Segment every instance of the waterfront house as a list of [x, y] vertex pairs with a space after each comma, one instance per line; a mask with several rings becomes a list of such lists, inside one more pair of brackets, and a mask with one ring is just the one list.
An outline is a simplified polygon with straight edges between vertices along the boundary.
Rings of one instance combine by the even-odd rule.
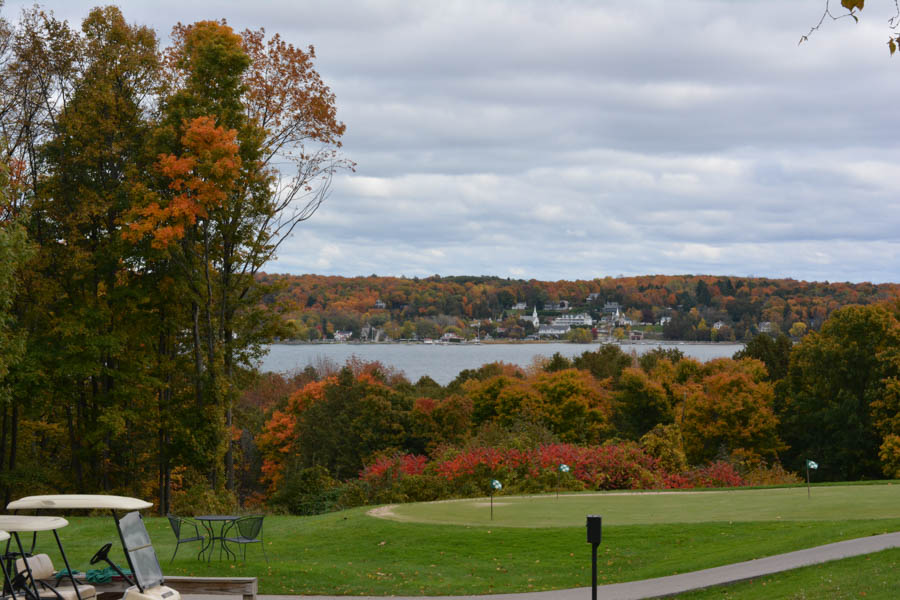
[[570, 331], [570, 326], [566, 325], [545, 324], [540, 326], [538, 333], [538, 337], [561, 337]]
[[573, 315], [563, 315], [555, 318], [552, 322], [553, 325], [582, 326], [587, 326], [589, 327], [593, 326], [593, 319], [589, 314], [583, 313]]

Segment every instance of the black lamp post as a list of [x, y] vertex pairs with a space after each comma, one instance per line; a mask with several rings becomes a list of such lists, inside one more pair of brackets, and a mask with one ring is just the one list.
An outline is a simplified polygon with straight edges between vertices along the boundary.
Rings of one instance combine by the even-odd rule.
[[586, 524], [587, 532], [587, 542], [592, 545], [592, 600], [597, 600], [597, 548], [601, 542], [602, 534], [602, 517], [598, 515], [588, 515]]

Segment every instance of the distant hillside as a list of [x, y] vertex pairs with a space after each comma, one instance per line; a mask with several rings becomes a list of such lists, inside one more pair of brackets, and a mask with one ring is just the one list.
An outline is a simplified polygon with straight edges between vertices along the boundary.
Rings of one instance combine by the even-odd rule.
[[[520, 280], [486, 276], [463, 276], [416, 278], [262, 274], [259, 279], [275, 286], [276, 291], [266, 297], [267, 303], [286, 313], [294, 329], [289, 336], [304, 339], [332, 337], [335, 331], [351, 332], [353, 339], [374, 337], [376, 330], [382, 338], [437, 337], [448, 332], [464, 337], [525, 337], [534, 333], [532, 322], [519, 319], [537, 309], [542, 325], [563, 313], [587, 313], [599, 324], [606, 308], [608, 331], [642, 330], [648, 335], [671, 339], [707, 341], [746, 340], [760, 331], [791, 333], [796, 337], [817, 329], [832, 311], [848, 304], [869, 304], [898, 298], [900, 284], [807, 282], [790, 279], [747, 278], [701, 275], [621, 277], [571, 281]], [[616, 304], [622, 319], [613, 323], [608, 317]]]

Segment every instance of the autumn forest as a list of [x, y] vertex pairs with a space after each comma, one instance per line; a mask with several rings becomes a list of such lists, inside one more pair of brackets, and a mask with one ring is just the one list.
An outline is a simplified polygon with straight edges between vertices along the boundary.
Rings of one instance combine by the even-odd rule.
[[[116, 493], [153, 499], [162, 514], [259, 509], [308, 514], [354, 505], [484, 494], [490, 478], [502, 477], [510, 492], [596, 489], [675, 488], [796, 483], [804, 459], [816, 458], [827, 481], [900, 477], [900, 305], [895, 284], [809, 282], [723, 275], [643, 276], [553, 282], [480, 276], [346, 277], [265, 273], [284, 240], [309, 224], [336, 174], [356, 167], [342, 152], [337, 100], [315, 69], [315, 48], [299, 48], [261, 30], [234, 31], [224, 20], [174, 25], [165, 48], [153, 28], [128, 23], [116, 6], [92, 9], [77, 29], [34, 7], [12, 22], [0, 19], [0, 493], [4, 501], [34, 492]], [[555, 355], [525, 368], [494, 362], [462, 373], [445, 387], [426, 377], [414, 382], [380, 363], [319, 364], [288, 374], [258, 373], [254, 363], [275, 339], [314, 342], [378, 331], [391, 340], [434, 337], [521, 339], [535, 334], [523, 313], [537, 311], [542, 321], [572, 309], [598, 317], [612, 304], [629, 319], [618, 334], [637, 328], [661, 339], [746, 342], [736, 356], [702, 363], [662, 348], [638, 357], [613, 344], [587, 344], [574, 360]]]
[[[520, 339], [535, 333], [529, 323], [518, 319], [523, 312], [529, 316], [536, 307], [543, 323], [564, 312], [553, 307], [565, 302], [567, 312], [585, 312], [598, 319], [607, 303], [616, 303], [635, 326], [665, 323], [655, 331], [661, 339], [697, 341], [747, 341], [759, 332], [760, 323], [766, 323], [769, 334], [788, 333], [798, 338], [808, 331], [818, 330], [833, 310], [851, 304], [869, 304], [897, 297], [897, 284], [803, 282], [794, 280], [702, 275], [623, 277], [573, 281], [514, 280], [482, 276], [433, 276], [424, 279], [369, 276], [352, 278], [314, 275], [262, 275], [259, 279], [279, 291], [266, 295], [262, 301], [286, 317], [285, 337], [301, 340], [330, 339], [339, 330], [352, 332], [357, 341], [364, 327], [381, 328], [390, 339], [435, 338], [448, 331], [466, 337], [485, 336]], [[514, 310], [515, 305], [525, 305], [525, 310]]]

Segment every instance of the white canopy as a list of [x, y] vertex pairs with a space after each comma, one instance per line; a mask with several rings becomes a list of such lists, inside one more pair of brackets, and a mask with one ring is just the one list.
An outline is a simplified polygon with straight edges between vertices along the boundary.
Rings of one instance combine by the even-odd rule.
[[[68, 525], [68, 521], [62, 517], [48, 516], [8, 515], [0, 515], [0, 530], [7, 532], [24, 532], [47, 531], [59, 529]], [[8, 533], [7, 537], [2, 539], [8, 539]]]
[[26, 497], [10, 502], [7, 506], [7, 510], [71, 509], [104, 509], [133, 511], [152, 507], [152, 503], [136, 498], [111, 495], [77, 494], [63, 494], [59, 495], [43, 495]]

